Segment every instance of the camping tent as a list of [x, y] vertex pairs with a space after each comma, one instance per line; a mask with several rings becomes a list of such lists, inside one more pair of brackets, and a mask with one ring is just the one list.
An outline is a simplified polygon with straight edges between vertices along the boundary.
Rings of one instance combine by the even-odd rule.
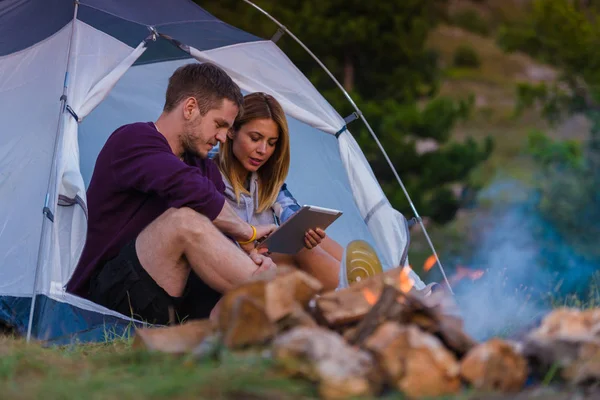
[[[75, 267], [85, 242], [87, 208], [86, 191], [98, 153], [110, 133], [124, 123], [155, 120], [161, 112], [168, 78], [178, 66], [191, 62], [213, 62], [224, 68], [245, 92], [262, 91], [272, 94], [281, 102], [290, 120], [292, 157], [288, 186], [299, 202], [344, 210], [344, 216], [328, 229], [329, 234], [343, 245], [354, 239], [364, 239], [376, 248], [386, 268], [398, 265], [409, 240], [405, 218], [391, 207], [359, 147], [348, 130], [336, 136], [347, 124], [278, 47], [275, 42], [256, 37], [224, 23], [188, 0], [82, 0], [3, 0], [0, 4], [0, 198], [0, 319], [23, 331], [30, 327], [33, 337], [56, 343], [100, 339], [109, 332], [119, 333], [131, 322], [128, 318], [65, 292], [64, 287]], [[414, 274], [417, 288], [424, 283]]]

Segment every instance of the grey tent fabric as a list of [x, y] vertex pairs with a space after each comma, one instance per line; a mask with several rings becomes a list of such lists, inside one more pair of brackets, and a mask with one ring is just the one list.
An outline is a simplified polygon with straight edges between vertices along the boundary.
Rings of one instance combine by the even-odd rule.
[[43, 40], [57, 32], [73, 18], [74, 9], [72, 0], [0, 0], [0, 56], [13, 53], [28, 47]]
[[[204, 50], [261, 39], [221, 21], [189, 0], [87, 0], [80, 3], [77, 15], [78, 19], [133, 47], [150, 34], [148, 27], [153, 26], [160, 32], [198, 49]], [[0, 56], [10, 54], [26, 48], [56, 33], [70, 21], [74, 14], [74, 0], [0, 0]], [[183, 58], [189, 58], [188, 54], [179, 50], [167, 42], [151, 48], [137, 63], [144, 63]]]
[[[132, 0], [121, 2], [87, 1], [81, 3], [78, 13], [78, 19], [92, 26], [133, 47], [151, 33], [149, 27], [155, 28], [159, 33], [167, 35], [180, 42], [201, 50], [206, 50], [246, 42], [261, 40], [262, 39], [240, 30], [219, 20], [196, 5], [186, 0], [167, 1], [149, 1], [156, 4], [148, 5], [146, 1]], [[141, 64], [178, 59], [190, 58], [189, 54], [180, 50], [164, 39], [160, 39], [147, 49], [149, 50], [135, 64]], [[142, 8], [136, 13], [138, 6]]]
[[204, 22], [222, 22], [190, 0], [84, 0], [80, 3], [113, 15], [118, 16], [122, 19], [144, 25], [156, 25], [170, 23], [177, 23], [193, 21]]

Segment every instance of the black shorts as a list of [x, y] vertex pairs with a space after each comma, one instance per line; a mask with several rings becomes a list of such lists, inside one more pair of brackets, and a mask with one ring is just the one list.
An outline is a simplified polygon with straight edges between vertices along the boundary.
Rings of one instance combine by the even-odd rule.
[[88, 299], [96, 303], [125, 315], [150, 324], [167, 324], [171, 321], [170, 316], [170, 308], [174, 311], [175, 324], [184, 320], [208, 318], [212, 309], [220, 298], [221, 294], [204, 283], [194, 272], [190, 272], [182, 297], [173, 297], [168, 294], [153, 280], [140, 263], [135, 248], [135, 239], [123, 247], [118, 255], [101, 266], [91, 277]]

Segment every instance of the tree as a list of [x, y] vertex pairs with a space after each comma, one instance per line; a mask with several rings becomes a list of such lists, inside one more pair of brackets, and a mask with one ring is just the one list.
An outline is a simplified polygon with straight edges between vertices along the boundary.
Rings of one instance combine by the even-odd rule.
[[[447, 0], [404, 0], [365, 2], [361, 0], [289, 0], [285, 2], [274, 0], [263, 0], [255, 2], [275, 17], [305, 43], [327, 66], [354, 98], [376, 132], [407, 187], [422, 215], [431, 217], [438, 222], [446, 222], [452, 219], [460, 204], [450, 190], [450, 185], [456, 183], [467, 185], [470, 172], [490, 154], [492, 148], [490, 140], [483, 147], [472, 140], [461, 143], [450, 142], [451, 131], [458, 120], [468, 117], [473, 99], [458, 102], [436, 96], [439, 84], [439, 73], [436, 54], [426, 49], [425, 42], [429, 33], [445, 15]], [[224, 21], [263, 38], [270, 38], [276, 31], [276, 25], [244, 2], [237, 0], [225, 0], [217, 2], [197, 0], [200, 5]], [[329, 78], [307, 53], [289, 37], [284, 37], [277, 43], [342, 115], [348, 115], [354, 110]], [[362, 124], [356, 123], [349, 127], [365, 153], [390, 200], [401, 211], [408, 212], [408, 204], [383, 156]], [[424, 140], [434, 141], [437, 146], [424, 155], [417, 151], [417, 144]]]
[[557, 66], [561, 72], [559, 79], [551, 85], [520, 85], [518, 110], [537, 105], [541, 107], [543, 115], [550, 121], [554, 123], [576, 113], [584, 113], [592, 123], [589, 138], [582, 143], [571, 141], [554, 141], [537, 131], [530, 136], [530, 150], [541, 167], [542, 177], [539, 181], [540, 202], [538, 206], [543, 215], [557, 227], [566, 241], [570, 243], [577, 252], [596, 261], [600, 260], [600, 251], [596, 243], [600, 230], [600, 196], [598, 190], [600, 183], [600, 76], [600, 54], [597, 47], [600, 43], [599, 2], [593, 1], [584, 2], [565, 0], [535, 0], [529, 18], [516, 26], [504, 27], [498, 41], [509, 51], [518, 50], [528, 52], [541, 60]]

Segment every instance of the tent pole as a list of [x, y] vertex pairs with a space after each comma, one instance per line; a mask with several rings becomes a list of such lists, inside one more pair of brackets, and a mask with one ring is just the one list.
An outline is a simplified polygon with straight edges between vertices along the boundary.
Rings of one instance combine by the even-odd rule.
[[63, 115], [65, 111], [69, 74], [69, 67], [71, 62], [73, 49], [72, 45], [77, 17], [79, 1], [74, 1], [74, 11], [70, 37], [68, 45], [66, 69], [62, 95], [60, 99], [61, 105], [59, 113], [58, 124], [55, 137], [52, 161], [43, 211], [43, 218], [40, 242], [38, 249], [37, 261], [35, 271], [30, 310], [27, 330], [26, 341], [30, 343], [35, 308], [36, 296], [40, 267], [44, 260], [44, 250], [48, 235], [47, 231], [50, 222], [53, 222], [54, 217], [52, 211], [55, 208], [50, 205], [55, 202], [50, 196], [53, 191], [51, 186], [55, 183], [56, 173], [56, 161], [58, 149], [64, 126], [64, 122]]
[[342, 92], [362, 120], [384, 156], [407, 199], [414, 214], [422, 229], [428, 243], [436, 259], [439, 268], [450, 293], [454, 293], [448, 280], [441, 262], [420, 216], [409, 195], [407, 190], [383, 146], [376, 135], [368, 122], [349, 94], [331, 72], [311, 50], [289, 30], [275, 18], [267, 12], [249, 0], [243, 0], [243, 1], [261, 12], [279, 26], [280, 30], [288, 34], [309, 54], [330, 77]]

